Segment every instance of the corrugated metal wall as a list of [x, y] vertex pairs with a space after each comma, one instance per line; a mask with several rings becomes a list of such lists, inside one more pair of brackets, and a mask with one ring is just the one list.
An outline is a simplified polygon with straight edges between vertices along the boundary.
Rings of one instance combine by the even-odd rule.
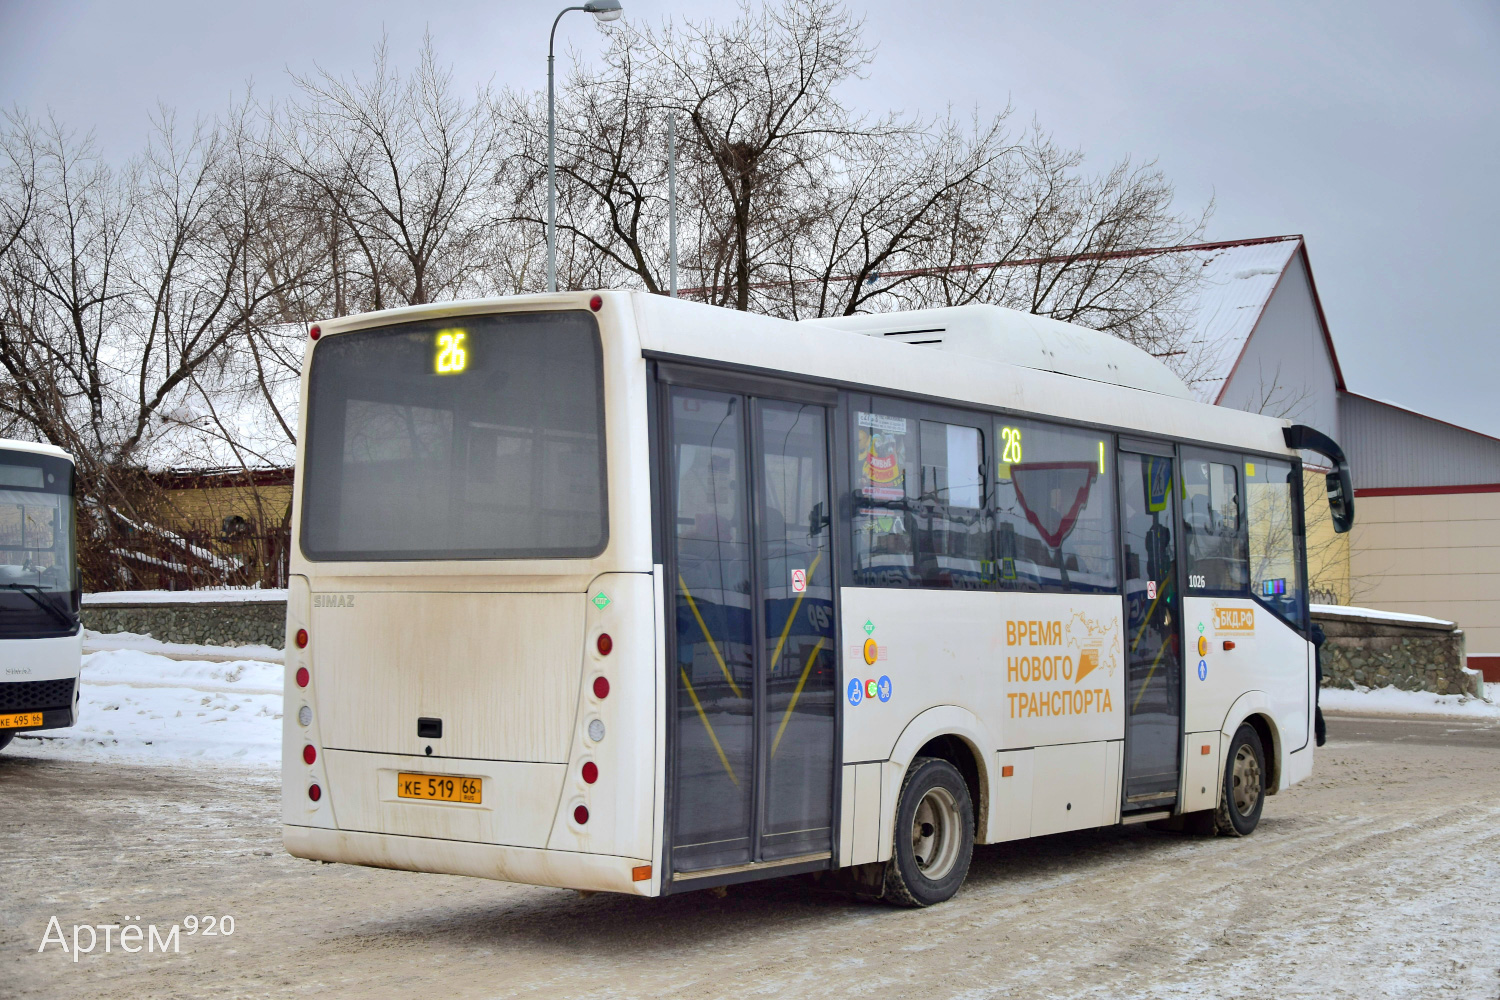
[[1500, 482], [1500, 441], [1392, 406], [1352, 394], [1339, 393], [1340, 442], [1349, 457], [1356, 489], [1462, 485]]

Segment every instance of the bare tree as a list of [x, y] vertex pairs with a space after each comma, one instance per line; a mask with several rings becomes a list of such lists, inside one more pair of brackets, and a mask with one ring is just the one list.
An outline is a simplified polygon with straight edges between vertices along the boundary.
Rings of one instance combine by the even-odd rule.
[[482, 90], [469, 102], [454, 95], [451, 71], [438, 66], [429, 38], [424, 41], [416, 71], [405, 77], [393, 66], [384, 40], [377, 48], [370, 77], [347, 79], [326, 72], [296, 78], [301, 97], [271, 111], [278, 126], [273, 147], [305, 191], [304, 207], [316, 215], [327, 234], [333, 312], [421, 303], [460, 296], [486, 286], [493, 260], [485, 251], [496, 222], [486, 195], [500, 165], [500, 138], [491, 110], [491, 97]]

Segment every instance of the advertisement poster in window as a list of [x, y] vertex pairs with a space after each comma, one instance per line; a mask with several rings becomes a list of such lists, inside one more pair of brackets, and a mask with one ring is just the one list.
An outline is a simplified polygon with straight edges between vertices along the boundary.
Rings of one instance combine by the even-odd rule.
[[857, 414], [859, 430], [859, 445], [861, 482], [859, 486], [861, 495], [874, 500], [897, 501], [905, 499], [905, 472], [907, 468], [907, 419], [861, 412]]

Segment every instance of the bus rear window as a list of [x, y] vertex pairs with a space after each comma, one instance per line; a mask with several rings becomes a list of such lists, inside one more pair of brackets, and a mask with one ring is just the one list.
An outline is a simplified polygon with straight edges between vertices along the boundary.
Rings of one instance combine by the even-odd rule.
[[328, 337], [314, 349], [309, 381], [308, 426], [303, 471], [302, 548], [314, 560], [409, 560], [591, 557], [604, 549], [607, 533], [601, 344], [593, 315], [579, 311], [461, 317], [405, 324]]

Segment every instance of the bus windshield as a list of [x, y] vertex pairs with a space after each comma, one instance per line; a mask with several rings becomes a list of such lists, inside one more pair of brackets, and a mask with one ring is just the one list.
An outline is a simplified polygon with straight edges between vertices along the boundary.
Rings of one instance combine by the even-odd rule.
[[309, 378], [307, 443], [303, 470], [302, 549], [313, 560], [409, 560], [591, 557], [603, 550], [607, 536], [601, 343], [593, 315], [582, 310], [446, 318], [364, 330], [327, 338], [314, 348]]
[[63, 459], [29, 453], [0, 451], [0, 634], [11, 637], [69, 632], [76, 628], [74, 537], [72, 506], [73, 477], [71, 464]]

